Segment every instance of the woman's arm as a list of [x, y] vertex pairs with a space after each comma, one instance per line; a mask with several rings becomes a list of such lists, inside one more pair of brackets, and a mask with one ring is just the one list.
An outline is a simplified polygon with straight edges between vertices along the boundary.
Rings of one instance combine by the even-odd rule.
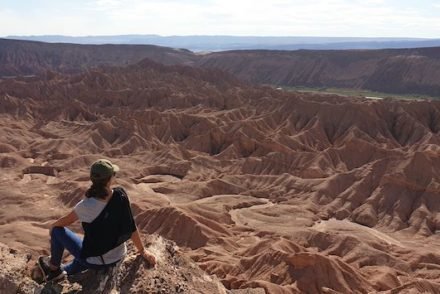
[[148, 261], [151, 266], [154, 266], [156, 263], [156, 259], [154, 255], [153, 255], [145, 249], [141, 240], [138, 229], [136, 229], [136, 231], [132, 233], [131, 238], [134, 244], [137, 249], [139, 254], [147, 261]]
[[73, 209], [70, 213], [60, 218], [56, 221], [50, 225], [49, 233], [51, 234], [52, 229], [55, 227], [64, 227], [69, 225], [78, 220], [78, 217], [76, 213], [75, 213]]

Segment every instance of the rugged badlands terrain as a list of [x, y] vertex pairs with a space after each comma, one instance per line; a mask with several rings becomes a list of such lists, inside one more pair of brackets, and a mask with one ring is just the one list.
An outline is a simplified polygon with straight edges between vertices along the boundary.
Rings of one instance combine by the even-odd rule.
[[44, 72], [48, 70], [67, 73], [77, 73], [101, 65], [124, 65], [136, 63], [145, 58], [149, 58], [157, 62], [170, 65], [180, 64], [226, 71], [243, 80], [256, 84], [267, 84], [285, 86], [330, 87], [364, 89], [390, 93], [440, 95], [440, 47], [411, 49], [373, 50], [309, 50], [289, 51], [263, 50], [235, 51], [201, 54], [195, 54], [187, 50], [145, 45], [92, 45], [58, 44], [0, 39], [0, 76], [31, 75]]
[[287, 93], [266, 87], [250, 87], [220, 72], [177, 66], [165, 66], [146, 60], [127, 67], [110, 67], [73, 76], [50, 73], [34, 77], [4, 79], [0, 81], [0, 190], [0, 242], [17, 252], [38, 254], [48, 249], [47, 224], [71, 209], [81, 199], [88, 184], [88, 167], [94, 160], [104, 157], [112, 159], [121, 167], [117, 182], [128, 190], [139, 228], [145, 233], [156, 233], [177, 243], [181, 250], [209, 274], [215, 275], [227, 289], [262, 288], [268, 293], [434, 293], [440, 293], [440, 155], [440, 102], [374, 100]]

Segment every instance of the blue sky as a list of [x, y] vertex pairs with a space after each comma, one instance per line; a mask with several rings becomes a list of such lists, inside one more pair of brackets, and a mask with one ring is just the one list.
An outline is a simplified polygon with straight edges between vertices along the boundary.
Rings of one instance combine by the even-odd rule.
[[415, 37], [440, 38], [440, 0], [291, 0], [183, 0], [78, 0], [73, 1], [59, 0], [0, 0], [0, 36], [13, 35], [41, 35], [56, 34], [80, 36], [91, 35], [142, 34], [177, 35], [205, 35], [302, 36], [380, 37]]

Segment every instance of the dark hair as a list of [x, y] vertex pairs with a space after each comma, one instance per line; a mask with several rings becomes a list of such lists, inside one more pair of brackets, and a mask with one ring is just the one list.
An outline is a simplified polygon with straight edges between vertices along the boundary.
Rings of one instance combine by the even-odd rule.
[[95, 197], [93, 198], [104, 199], [109, 194], [109, 190], [107, 189], [107, 185], [111, 178], [112, 177], [107, 177], [109, 178], [99, 179], [91, 179], [92, 183], [92, 184], [88, 190], [86, 191], [85, 196], [88, 198]]

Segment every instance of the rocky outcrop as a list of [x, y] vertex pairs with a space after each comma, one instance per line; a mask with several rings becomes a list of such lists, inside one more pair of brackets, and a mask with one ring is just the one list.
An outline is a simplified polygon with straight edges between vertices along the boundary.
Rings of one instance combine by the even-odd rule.
[[49, 166], [29, 166], [23, 170], [23, 174], [42, 174], [44, 175], [56, 177], [58, 172], [56, 169], [56, 168]]
[[208, 275], [183, 254], [175, 244], [156, 235], [143, 239], [149, 246], [149, 250], [155, 254], [158, 264], [153, 268], [149, 267], [142, 257], [137, 255], [133, 246], [129, 243], [127, 255], [123, 261], [114, 268], [104, 271], [89, 270], [82, 273], [66, 277], [60, 281], [41, 284], [41, 274], [39, 269], [33, 265], [34, 256], [26, 256], [3, 245], [0, 245], [0, 259], [2, 266], [0, 270], [0, 290], [1, 294], [30, 293], [151, 293], [165, 294], [176, 293], [215, 293], [224, 294], [243, 293], [256, 294], [261, 293], [261, 289], [247, 289], [240, 292], [228, 291], [215, 276]]
[[0, 293], [8, 294], [23, 293], [34, 293], [34, 289], [41, 288], [29, 278], [27, 268], [27, 262], [30, 260], [31, 256], [27, 256], [16, 251], [12, 249], [1, 243], [0, 244], [0, 261], [1, 265], [0, 270]]

